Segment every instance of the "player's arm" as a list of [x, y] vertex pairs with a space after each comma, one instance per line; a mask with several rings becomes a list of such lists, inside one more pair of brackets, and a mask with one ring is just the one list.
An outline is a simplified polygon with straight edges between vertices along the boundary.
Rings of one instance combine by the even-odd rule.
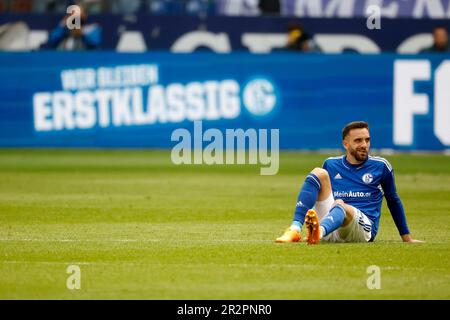
[[92, 26], [88, 32], [83, 33], [83, 39], [87, 46], [91, 49], [96, 49], [100, 47], [102, 35], [102, 30], [100, 27], [96, 26]]
[[46, 46], [50, 48], [57, 48], [57, 47], [64, 39], [68, 33], [69, 30], [65, 27], [65, 22], [60, 22], [56, 28], [50, 32], [49, 38], [47, 43]]
[[405, 213], [403, 205], [401, 200], [397, 192], [396, 188], [394, 175], [393, 170], [389, 170], [386, 166], [385, 168], [384, 178], [381, 183], [387, 203], [389, 209], [393, 219], [401, 237], [404, 242], [410, 242], [412, 243], [421, 242], [423, 241], [413, 239], [411, 235], [408, 227]]

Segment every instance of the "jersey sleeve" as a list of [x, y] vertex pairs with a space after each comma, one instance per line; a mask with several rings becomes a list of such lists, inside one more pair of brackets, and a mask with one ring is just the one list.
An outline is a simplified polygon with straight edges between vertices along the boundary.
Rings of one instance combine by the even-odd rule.
[[57, 48], [58, 46], [67, 34], [68, 30], [62, 22], [55, 28], [55, 29], [51, 31], [46, 45], [49, 48]]
[[410, 233], [408, 227], [403, 205], [399, 196], [396, 189], [394, 173], [392, 168], [385, 165], [384, 168], [384, 174], [381, 183], [387, 203], [389, 209], [396, 226], [401, 236], [402, 235]]
[[325, 160], [322, 166], [322, 168], [328, 171], [328, 165], [327, 164], [328, 160]]

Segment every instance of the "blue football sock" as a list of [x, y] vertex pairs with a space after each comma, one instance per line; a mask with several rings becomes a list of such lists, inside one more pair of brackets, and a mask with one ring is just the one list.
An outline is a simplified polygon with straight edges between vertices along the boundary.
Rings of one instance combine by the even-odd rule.
[[321, 222], [321, 226], [324, 227], [325, 231], [326, 232], [322, 235], [325, 236], [331, 233], [341, 227], [344, 221], [345, 215], [345, 210], [343, 206], [337, 203], [323, 219]]
[[292, 225], [300, 229], [304, 222], [305, 216], [307, 211], [312, 208], [317, 200], [318, 196], [321, 186], [319, 178], [314, 174], [310, 173], [306, 178], [298, 197]]

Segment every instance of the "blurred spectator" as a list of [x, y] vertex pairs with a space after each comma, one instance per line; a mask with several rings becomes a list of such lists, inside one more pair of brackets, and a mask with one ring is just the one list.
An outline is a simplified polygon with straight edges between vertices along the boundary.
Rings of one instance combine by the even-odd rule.
[[288, 27], [288, 39], [287, 44], [285, 48], [289, 50], [305, 52], [307, 52], [310, 50], [309, 43], [310, 37], [304, 30], [304, 29], [302, 25], [297, 23], [291, 23]]
[[259, 10], [260, 8], [262, 14], [265, 15], [279, 15], [280, 13], [280, 1], [278, 0], [259, 0]]
[[44, 49], [48, 48], [62, 50], [71, 50], [75, 51], [82, 50], [88, 50], [99, 49], [101, 42], [102, 32], [101, 27], [96, 24], [87, 24], [87, 14], [85, 9], [80, 5], [80, 11], [81, 28], [77, 28], [70, 30], [67, 26], [66, 21], [70, 16], [68, 13], [59, 24], [50, 34], [49, 39], [47, 44], [43, 46]]
[[429, 48], [426, 49], [421, 52], [425, 53], [440, 53], [449, 52], [449, 42], [448, 33], [446, 29], [442, 26], [438, 26], [433, 29], [433, 45]]
[[[288, 38], [287, 43], [283, 50], [287, 50], [301, 52], [312, 52], [317, 53], [321, 52], [321, 50], [309, 34], [305, 32], [303, 26], [300, 24], [296, 22], [289, 24], [287, 38]], [[274, 51], [279, 51], [278, 49]]]

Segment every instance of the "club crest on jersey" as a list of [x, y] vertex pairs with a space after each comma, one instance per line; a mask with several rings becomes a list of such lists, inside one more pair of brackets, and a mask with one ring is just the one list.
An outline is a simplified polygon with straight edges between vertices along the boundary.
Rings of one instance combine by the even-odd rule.
[[371, 173], [367, 173], [363, 175], [362, 179], [364, 183], [369, 184], [373, 181], [373, 175]]

